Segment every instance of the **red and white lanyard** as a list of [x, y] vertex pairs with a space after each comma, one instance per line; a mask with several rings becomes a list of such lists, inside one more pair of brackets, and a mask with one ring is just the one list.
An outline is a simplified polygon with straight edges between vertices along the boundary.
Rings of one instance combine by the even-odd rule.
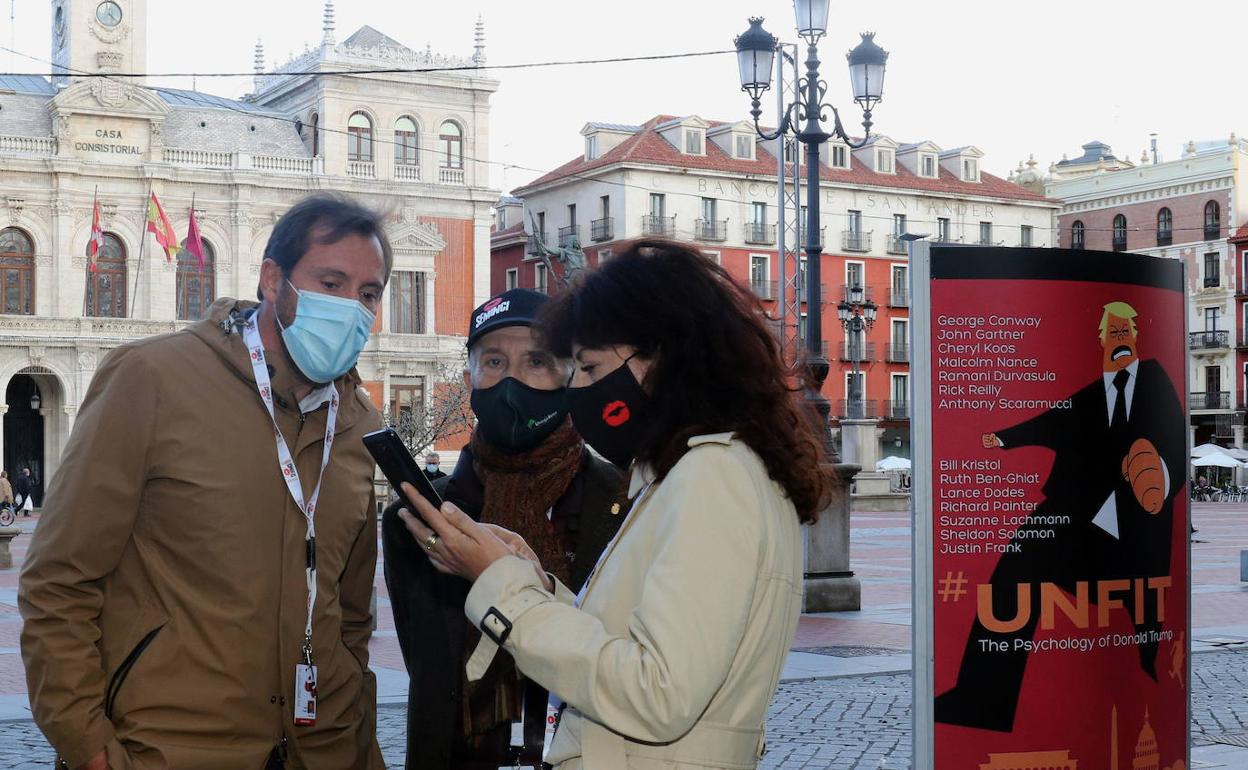
[[273, 393], [261, 338], [254, 317], [243, 326], [243, 339], [248, 350], [260, 397], [273, 423], [278, 458], [282, 474], [291, 496], [305, 518], [307, 527], [306, 544], [306, 571], [308, 594], [305, 638], [302, 652], [304, 663], [312, 667], [312, 627], [313, 611], [317, 594], [316, 571], [316, 546], [314, 516], [326, 468], [329, 464], [340, 400], [335, 387], [330, 388], [328, 413], [321, 466], [316, 485], [306, 504], [299, 476], [293, 456], [276, 420]]

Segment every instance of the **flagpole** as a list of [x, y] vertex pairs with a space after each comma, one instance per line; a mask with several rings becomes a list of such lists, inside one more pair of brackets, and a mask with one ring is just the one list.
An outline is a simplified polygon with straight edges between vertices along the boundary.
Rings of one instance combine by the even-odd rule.
[[[87, 288], [91, 281], [91, 268], [92, 256], [88, 253], [85, 267], [86, 275], [86, 284], [84, 284], [83, 307], [82, 314], [84, 318], [87, 317], [88, 303], [88, 293]], [[93, 194], [93, 220], [91, 237], [94, 237], [94, 213], [98, 204], [98, 183]], [[90, 240], [87, 247], [90, 252]]]
[[131, 304], [129, 316], [132, 320], [134, 316], [134, 311], [143, 264], [143, 260], [149, 221], [152, 191], [152, 184], [149, 180], [148, 194], [145, 198], [140, 236], [140, 251], [136, 271], [134, 292], [131, 297]]

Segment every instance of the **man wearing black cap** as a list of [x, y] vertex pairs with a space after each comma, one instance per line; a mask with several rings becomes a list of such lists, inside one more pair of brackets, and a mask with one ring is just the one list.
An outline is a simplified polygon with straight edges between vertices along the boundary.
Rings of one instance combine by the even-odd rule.
[[[569, 361], [557, 359], [533, 337], [531, 326], [546, 296], [529, 290], [512, 289], [477, 307], [469, 321], [467, 382], [477, 425], [451, 476], [433, 483], [441, 496], [476, 519], [518, 532], [541, 559], [542, 566], [577, 591], [620, 525], [625, 480], [619, 469], [589, 453], [568, 417], [565, 389], [572, 368]], [[501, 766], [540, 767], [549, 697], [540, 687], [519, 677], [511, 657], [500, 653], [483, 679], [468, 683], [464, 666], [481, 635], [463, 616], [469, 582], [437, 572], [397, 515], [397, 502], [382, 516], [385, 575], [402, 652], [409, 673], [407, 770], [496, 770]]]

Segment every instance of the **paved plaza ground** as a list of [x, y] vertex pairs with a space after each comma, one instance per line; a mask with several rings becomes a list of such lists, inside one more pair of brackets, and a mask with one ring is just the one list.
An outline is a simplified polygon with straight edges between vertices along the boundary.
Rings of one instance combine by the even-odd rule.
[[[863, 583], [863, 612], [804, 615], [768, 723], [768, 751], [761, 766], [769, 770], [897, 770], [910, 767], [911, 680], [910, 675], [910, 515], [901, 513], [856, 513], [853, 517], [852, 565]], [[1198, 529], [1193, 546], [1193, 679], [1192, 768], [1248, 769], [1248, 590], [1239, 580], [1239, 550], [1248, 548], [1248, 504], [1196, 504], [1193, 518]], [[0, 768], [50, 768], [53, 754], [30, 719], [18, 645], [20, 621], [16, 606], [17, 569], [0, 570]], [[379, 735], [388, 766], [403, 767], [406, 682], [380, 568], [378, 572], [379, 629], [369, 648], [379, 681]], [[20, 565], [30, 538], [25, 534], [14, 541], [15, 564]], [[22, 519], [19, 523], [29, 533], [38, 519]]]

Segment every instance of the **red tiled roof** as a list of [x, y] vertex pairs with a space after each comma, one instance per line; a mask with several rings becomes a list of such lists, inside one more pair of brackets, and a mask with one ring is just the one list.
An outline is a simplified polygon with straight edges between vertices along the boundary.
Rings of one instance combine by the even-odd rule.
[[1230, 240], [1236, 242], [1248, 241], [1248, 224], [1245, 224], [1238, 229], [1235, 234], [1231, 236]]
[[[705, 143], [706, 156], [683, 155], [655, 130], [656, 126], [671, 120], [674, 116], [660, 115], [646, 122], [640, 131], [596, 159], [588, 161], [581, 156], [553, 170], [515, 191], [519, 196], [535, 187], [616, 164], [629, 162], [741, 174], [768, 176], [775, 174], [776, 159], [761, 146], [757, 147], [755, 160], [734, 159], [711, 140]], [[873, 172], [850, 154], [851, 169], [837, 169], [821, 166], [820, 174], [823, 181], [949, 194], [972, 195], [1038, 201], [1047, 200], [1044, 196], [987, 173], [981, 173], [981, 183], [964, 182], [944, 168], [939, 168], [939, 179], [918, 177], [898, 162], [895, 174], [881, 174]], [[723, 121], [708, 121], [712, 128], [724, 125]]]
[[501, 230], [491, 229], [491, 242], [502, 241], [515, 237], [524, 235], [524, 224], [522, 221]]

